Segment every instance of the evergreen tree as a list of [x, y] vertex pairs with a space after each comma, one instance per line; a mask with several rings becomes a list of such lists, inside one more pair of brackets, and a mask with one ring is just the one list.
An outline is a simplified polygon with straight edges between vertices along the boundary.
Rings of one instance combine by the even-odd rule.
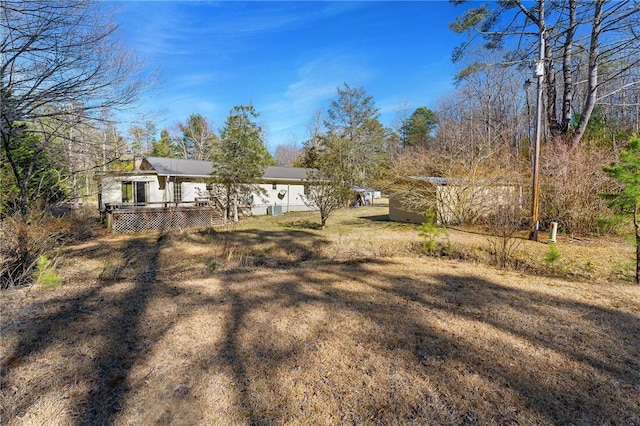
[[622, 191], [618, 194], [608, 196], [611, 200], [611, 206], [619, 211], [629, 214], [632, 214], [635, 234], [636, 256], [636, 270], [635, 279], [636, 283], [640, 284], [640, 137], [634, 136], [630, 140], [625, 150], [621, 151], [619, 162], [605, 167], [604, 171], [622, 185]]
[[226, 217], [238, 222], [238, 208], [241, 195], [248, 195], [257, 188], [256, 184], [262, 176], [265, 168], [270, 165], [276, 164], [263, 142], [263, 132], [260, 126], [253, 121], [258, 115], [252, 105], [240, 105], [234, 107], [226, 120], [225, 125], [221, 133], [220, 145], [213, 154], [213, 170], [212, 174], [213, 182], [224, 185], [226, 197]]
[[[25, 131], [21, 132], [14, 132], [7, 150], [0, 151], [0, 216], [21, 212], [22, 206], [42, 207], [63, 200], [68, 196], [67, 179], [67, 173], [54, 159], [50, 154], [51, 151], [39, 151], [42, 136]], [[6, 159], [10, 157], [12, 161], [11, 166]]]
[[151, 155], [158, 157], [165, 157], [169, 158], [176, 157], [176, 148], [170, 135], [167, 129], [163, 129], [160, 134], [160, 139], [152, 142], [152, 148]]
[[437, 125], [437, 118], [434, 112], [426, 107], [419, 107], [402, 123], [401, 132], [402, 143], [404, 147], [413, 146], [426, 146], [429, 141], [433, 139], [433, 133]]

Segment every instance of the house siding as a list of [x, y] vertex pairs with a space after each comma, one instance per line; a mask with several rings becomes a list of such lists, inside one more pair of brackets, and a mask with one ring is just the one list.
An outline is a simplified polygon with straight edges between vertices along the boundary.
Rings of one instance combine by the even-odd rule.
[[[258, 185], [265, 195], [254, 194], [254, 202], [252, 208], [252, 215], [263, 215], [268, 214], [268, 208], [272, 206], [282, 206], [282, 213], [293, 211], [309, 211], [314, 209], [307, 206], [304, 201], [304, 185], [278, 182], [271, 182]], [[281, 190], [287, 190], [282, 199], [278, 196]], [[276, 184], [276, 189], [273, 188], [274, 183]]]
[[147, 183], [147, 202], [163, 201], [165, 191], [161, 189], [159, 183], [157, 175], [149, 174], [129, 174], [123, 175], [103, 176], [101, 180], [100, 202], [99, 209], [103, 212], [106, 208], [106, 204], [119, 204], [123, 202], [122, 197], [122, 186], [123, 182], [143, 182]]
[[[101, 188], [99, 208], [103, 213], [106, 209], [106, 204], [122, 204], [122, 183], [131, 181], [136, 182], [147, 182], [146, 202], [151, 203], [148, 207], [164, 207], [164, 203], [172, 203], [176, 202], [174, 195], [179, 191], [180, 199], [184, 206], [192, 205], [200, 197], [205, 197], [209, 195], [206, 182], [210, 180], [208, 175], [197, 176], [188, 174], [189, 170], [175, 169], [176, 175], [160, 174], [153, 168], [151, 163], [145, 159], [142, 163], [142, 169], [134, 172], [104, 172], [100, 177]], [[261, 190], [253, 195], [253, 202], [251, 210], [252, 215], [264, 215], [269, 214], [270, 207], [280, 206], [283, 213], [291, 211], [309, 211], [314, 209], [305, 204], [305, 190], [304, 179], [306, 175], [306, 169], [301, 169], [281, 167], [270, 167], [265, 171], [265, 175], [258, 185]], [[163, 165], [184, 166], [194, 166], [198, 170], [203, 168], [207, 162], [198, 162], [191, 160], [172, 160], [153, 158], [153, 162]], [[286, 191], [280, 198], [279, 195], [282, 190]], [[163, 168], [163, 173], [170, 173]]]

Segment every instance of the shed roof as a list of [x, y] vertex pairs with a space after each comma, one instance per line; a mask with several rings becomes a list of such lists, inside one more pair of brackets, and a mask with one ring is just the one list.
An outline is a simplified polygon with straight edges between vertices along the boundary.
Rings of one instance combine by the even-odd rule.
[[446, 185], [453, 182], [448, 179], [444, 177], [431, 177], [413, 176], [409, 176], [409, 179], [420, 181], [437, 185]]
[[409, 180], [426, 183], [434, 185], [445, 186], [449, 185], [454, 186], [483, 186], [487, 187], [506, 186], [512, 187], [521, 186], [517, 183], [499, 182], [488, 180], [489, 181], [477, 180], [479, 181], [471, 180], [467, 180], [460, 178], [434, 177], [434, 176], [429, 177], [417, 176], [408, 176]]

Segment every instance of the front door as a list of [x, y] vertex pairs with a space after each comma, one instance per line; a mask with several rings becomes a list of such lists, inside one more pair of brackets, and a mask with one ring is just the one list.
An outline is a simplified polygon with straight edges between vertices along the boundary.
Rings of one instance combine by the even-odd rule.
[[146, 182], [135, 182], [135, 191], [136, 193], [135, 198], [135, 202], [138, 203], [145, 203], [147, 202], [146, 197]]

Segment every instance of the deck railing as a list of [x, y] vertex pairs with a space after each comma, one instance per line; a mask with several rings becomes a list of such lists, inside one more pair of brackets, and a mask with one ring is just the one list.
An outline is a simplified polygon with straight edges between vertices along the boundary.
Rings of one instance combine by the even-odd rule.
[[207, 227], [222, 224], [224, 221], [219, 209], [215, 208], [212, 201], [207, 198], [193, 201], [176, 203], [172, 202], [126, 203], [115, 203], [105, 204], [105, 211], [107, 227], [110, 232], [119, 233], [137, 232], [147, 230]]

